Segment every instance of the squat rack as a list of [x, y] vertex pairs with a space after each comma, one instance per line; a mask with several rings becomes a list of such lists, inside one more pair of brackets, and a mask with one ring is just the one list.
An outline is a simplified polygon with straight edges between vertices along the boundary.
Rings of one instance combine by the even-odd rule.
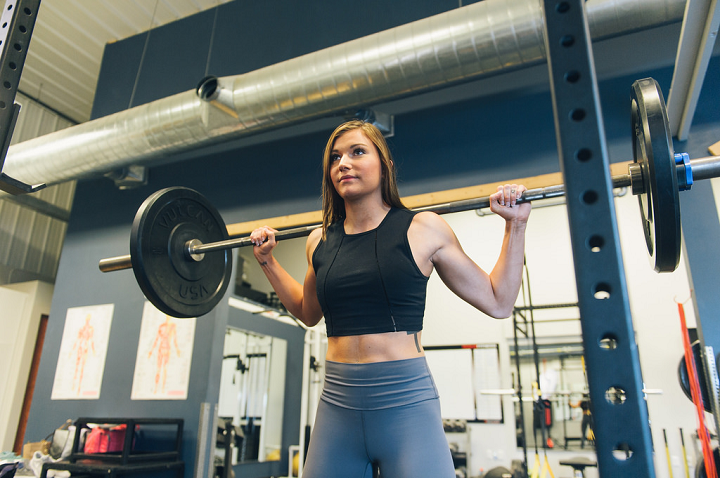
[[596, 448], [600, 475], [606, 477], [655, 477], [647, 406], [643, 397], [638, 351], [635, 343], [613, 199], [608, 157], [588, 25], [583, 0], [543, 0], [545, 40], [560, 165], [566, 189], [568, 215], [590, 395], [595, 423]]

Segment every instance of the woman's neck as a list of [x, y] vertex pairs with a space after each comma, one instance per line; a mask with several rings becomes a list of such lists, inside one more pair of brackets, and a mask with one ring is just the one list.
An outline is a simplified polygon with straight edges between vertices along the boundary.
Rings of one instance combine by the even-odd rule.
[[351, 234], [361, 233], [378, 227], [391, 207], [381, 201], [364, 201], [360, 203], [345, 203], [345, 215], [344, 228], [346, 233]]

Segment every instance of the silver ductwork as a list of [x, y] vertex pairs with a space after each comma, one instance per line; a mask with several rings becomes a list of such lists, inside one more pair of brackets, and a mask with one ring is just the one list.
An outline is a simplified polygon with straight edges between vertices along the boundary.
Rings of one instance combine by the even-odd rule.
[[[161, 158], [208, 145], [384, 102], [449, 86], [514, 69], [524, 68], [544, 62], [543, 17], [539, 0], [487, 0], [237, 76], [205, 79], [197, 89], [175, 95], [12, 146], [5, 162], [4, 173], [26, 183], [56, 183], [135, 165], [149, 165]], [[682, 20], [686, 0], [588, 0], [586, 6], [592, 38], [609, 38]]]

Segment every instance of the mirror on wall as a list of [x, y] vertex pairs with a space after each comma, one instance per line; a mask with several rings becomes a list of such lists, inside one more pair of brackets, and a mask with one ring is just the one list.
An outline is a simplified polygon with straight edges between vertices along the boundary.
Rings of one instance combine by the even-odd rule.
[[[542, 420], [545, 420], [545, 446], [551, 448], [581, 450], [594, 450], [591, 427], [587, 381], [584, 367], [582, 343], [539, 345], [537, 369], [533, 352], [526, 351], [517, 357], [513, 356], [513, 360], [519, 360], [519, 365], [523, 396], [522, 403], [514, 396], [518, 447], [522, 447], [524, 441], [527, 448], [543, 447], [542, 436]], [[533, 387], [538, 387], [541, 394], [541, 400], [533, 400]], [[517, 372], [513, 373], [514, 388], [517, 388]], [[522, 431], [522, 423], [524, 423], [524, 435]]]
[[225, 337], [218, 407], [218, 436], [216, 450], [216, 460], [231, 466], [239, 463], [273, 461], [280, 460], [286, 371], [287, 341], [277, 337], [262, 335], [228, 326]]

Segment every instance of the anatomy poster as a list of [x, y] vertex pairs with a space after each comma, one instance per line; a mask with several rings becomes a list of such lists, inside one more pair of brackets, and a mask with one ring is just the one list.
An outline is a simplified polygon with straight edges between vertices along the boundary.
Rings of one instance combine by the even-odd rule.
[[196, 322], [196, 318], [180, 319], [171, 317], [156, 309], [149, 301], [144, 306], [131, 396], [132, 400], [185, 400], [187, 396]]
[[100, 305], [68, 308], [51, 396], [52, 400], [75, 399], [99, 399], [112, 319], [115, 304]]

